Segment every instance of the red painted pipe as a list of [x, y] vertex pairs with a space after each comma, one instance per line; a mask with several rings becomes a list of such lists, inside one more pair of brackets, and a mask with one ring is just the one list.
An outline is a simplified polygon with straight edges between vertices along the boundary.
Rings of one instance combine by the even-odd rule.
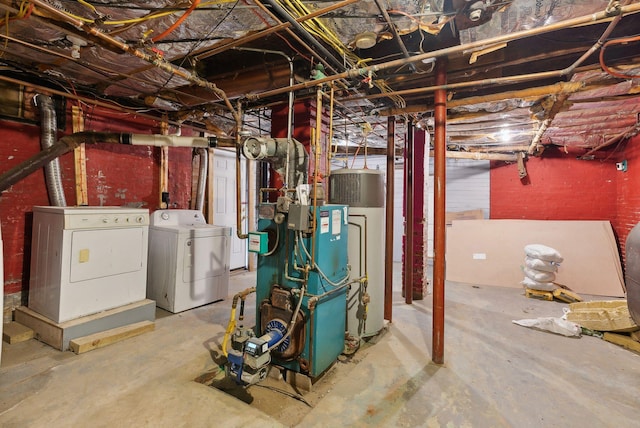
[[394, 209], [394, 185], [395, 163], [395, 143], [394, 139], [395, 133], [395, 116], [389, 116], [387, 124], [387, 144], [386, 185], [387, 189], [386, 194], [386, 209], [385, 232], [385, 280], [384, 303], [384, 318], [390, 322], [392, 321], [392, 300], [393, 278], [393, 231]]
[[413, 201], [414, 197], [413, 166], [414, 166], [413, 145], [413, 126], [412, 122], [408, 121], [407, 126], [407, 136], [405, 146], [405, 235], [404, 282], [405, 304], [412, 304], [413, 297], [414, 255], [414, 205]]
[[[437, 364], [444, 364], [444, 336], [445, 270], [445, 245], [446, 235], [445, 212], [446, 174], [446, 133], [447, 97], [446, 90], [440, 89], [434, 92], [435, 99], [434, 116], [435, 121], [434, 144], [434, 238], [433, 313], [432, 352], [432, 361]], [[446, 59], [439, 59], [436, 64], [435, 75], [436, 85], [445, 85], [447, 80], [446, 70], [447, 66]]]

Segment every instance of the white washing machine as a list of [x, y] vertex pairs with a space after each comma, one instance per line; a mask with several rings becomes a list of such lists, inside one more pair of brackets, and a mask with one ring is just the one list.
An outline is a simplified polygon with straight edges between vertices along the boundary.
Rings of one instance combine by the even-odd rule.
[[31, 264], [28, 307], [55, 322], [60, 323], [146, 299], [146, 287], [149, 215], [146, 209], [118, 207], [60, 207], [36, 206], [33, 210], [33, 223]]
[[149, 237], [149, 258], [147, 292], [147, 297], [156, 301], [157, 306], [171, 312], [176, 313], [223, 299], [228, 296], [230, 246], [231, 238], [231, 228], [222, 226], [208, 225], [201, 212], [197, 210], [157, 210], [151, 215]]

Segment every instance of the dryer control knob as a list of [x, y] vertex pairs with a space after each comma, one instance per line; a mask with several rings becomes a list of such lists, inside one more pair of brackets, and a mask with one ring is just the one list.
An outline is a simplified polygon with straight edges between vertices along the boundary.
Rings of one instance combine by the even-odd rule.
[[143, 223], [144, 221], [144, 216], [139, 216], [137, 217], [136, 218], [136, 222], [139, 223]]

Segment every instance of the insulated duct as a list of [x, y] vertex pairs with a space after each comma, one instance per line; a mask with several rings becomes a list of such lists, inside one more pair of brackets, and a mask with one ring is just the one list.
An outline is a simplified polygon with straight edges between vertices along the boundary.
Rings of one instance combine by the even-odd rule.
[[[35, 106], [39, 108], [41, 123], [41, 136], [40, 143], [43, 151], [53, 146], [56, 142], [56, 137], [57, 121], [54, 103], [51, 97], [41, 94], [36, 94], [33, 99]], [[66, 200], [62, 183], [61, 167], [57, 157], [44, 165], [45, 176], [45, 180], [50, 203], [53, 206], [67, 206]]]
[[283, 179], [286, 188], [295, 189], [299, 184], [303, 184], [307, 183], [308, 173], [308, 155], [303, 145], [295, 139], [279, 138], [271, 138], [249, 137], [244, 142], [242, 148], [243, 153], [249, 160], [265, 160], [269, 162], [273, 168]]
[[199, 157], [199, 169], [197, 187], [196, 196], [195, 209], [202, 212], [204, 208], [205, 193], [207, 177], [208, 173], [208, 150], [204, 148], [198, 148], [197, 153]]
[[119, 133], [91, 132], [80, 132], [62, 137], [54, 144], [40, 152], [31, 158], [15, 166], [0, 176], [0, 193], [53, 160], [77, 147], [83, 143], [87, 144], [104, 143], [136, 145], [185, 147], [200, 147], [204, 148], [217, 146], [217, 137], [187, 137], [171, 135], [150, 135]]

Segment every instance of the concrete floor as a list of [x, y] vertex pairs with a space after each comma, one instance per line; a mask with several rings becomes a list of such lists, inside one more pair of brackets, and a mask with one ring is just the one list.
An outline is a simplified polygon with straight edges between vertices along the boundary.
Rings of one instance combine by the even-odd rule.
[[[80, 355], [56, 350], [35, 340], [13, 345], [4, 344], [0, 374], [0, 427], [215, 427], [269, 427], [286, 426], [319, 427], [355, 426], [414, 427], [640, 427], [640, 355], [594, 337], [569, 338], [514, 325], [511, 320], [561, 315], [564, 304], [527, 299], [521, 289], [447, 283], [445, 347], [445, 365], [439, 366], [431, 363], [431, 297], [405, 306], [396, 278], [392, 321], [386, 332], [349, 359], [339, 361], [314, 387], [313, 409], [299, 403], [307, 410], [288, 413], [287, 397], [271, 390], [261, 390], [272, 398], [268, 405], [282, 407], [278, 412], [264, 412], [257, 401], [249, 405], [224, 392], [193, 380], [218, 370], [221, 338], [229, 315], [230, 299], [175, 315], [158, 309], [155, 331]], [[232, 275], [230, 295], [253, 284], [254, 274], [246, 272]], [[247, 314], [253, 314], [254, 301], [248, 300]], [[251, 395], [260, 388], [252, 387], [247, 392]]]

